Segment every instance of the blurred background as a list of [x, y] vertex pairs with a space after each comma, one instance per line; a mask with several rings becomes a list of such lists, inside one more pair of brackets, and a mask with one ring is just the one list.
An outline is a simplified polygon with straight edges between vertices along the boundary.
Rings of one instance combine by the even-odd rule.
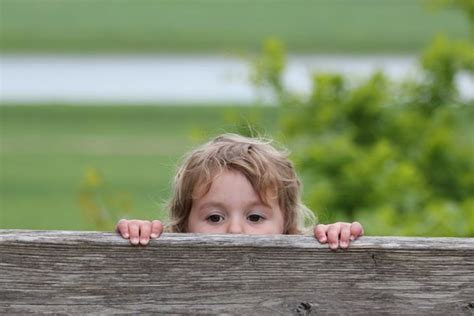
[[474, 236], [474, 4], [472, 0], [291, 0], [228, 1], [214, 0], [130, 1], [72, 0], [0, 0], [0, 125], [0, 228], [74, 230], [112, 230], [119, 218], [165, 219], [171, 181], [182, 154], [223, 131], [274, 138], [278, 147], [288, 147], [304, 184], [304, 200], [322, 222], [359, 220], [369, 235]]

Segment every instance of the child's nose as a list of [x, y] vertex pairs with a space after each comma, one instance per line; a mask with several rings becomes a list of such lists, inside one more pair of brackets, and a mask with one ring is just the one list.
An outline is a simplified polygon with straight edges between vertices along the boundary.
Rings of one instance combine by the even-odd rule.
[[234, 234], [242, 234], [243, 232], [243, 226], [242, 228], [243, 222], [238, 219], [233, 219], [229, 224], [227, 233]]

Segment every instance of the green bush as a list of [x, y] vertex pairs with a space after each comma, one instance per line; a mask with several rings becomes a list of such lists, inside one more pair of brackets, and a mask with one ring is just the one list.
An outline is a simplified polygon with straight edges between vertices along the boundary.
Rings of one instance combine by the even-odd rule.
[[313, 88], [309, 97], [303, 98], [294, 96], [283, 87], [281, 76], [284, 70], [285, 52], [282, 44], [273, 38], [265, 44], [262, 55], [255, 64], [255, 81], [259, 86], [272, 89], [281, 107], [281, 133], [285, 140], [295, 151], [293, 158], [302, 175], [305, 186], [305, 201], [317, 214], [321, 222], [341, 220], [360, 220], [369, 234], [386, 235], [455, 236], [474, 236], [474, 150], [471, 142], [462, 135], [473, 130], [466, 125], [460, 129], [460, 111], [473, 117], [473, 101], [460, 100], [454, 80], [461, 71], [472, 75], [474, 71], [474, 47], [471, 41], [452, 41], [440, 35], [421, 56], [422, 79], [415, 81], [391, 82], [381, 73], [375, 73], [367, 80], [352, 87], [345, 78], [336, 74], [318, 74], [313, 77]]

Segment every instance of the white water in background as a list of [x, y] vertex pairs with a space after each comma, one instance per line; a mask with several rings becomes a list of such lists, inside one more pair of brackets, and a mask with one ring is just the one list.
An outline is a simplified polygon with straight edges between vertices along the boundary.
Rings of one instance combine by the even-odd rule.
[[[45, 103], [49, 102], [92, 103], [96, 102], [113, 103], [199, 103], [210, 102], [239, 103], [244, 104], [268, 98], [249, 83], [250, 63], [242, 59], [222, 56], [198, 56], [178, 55], [139, 56], [100, 55], [96, 56], [28, 55], [2, 55], [0, 59], [0, 102], [17, 103]], [[311, 74], [315, 72], [334, 72], [343, 74], [354, 80], [366, 78], [374, 71], [381, 70], [394, 80], [399, 80], [406, 77], [415, 78], [419, 75], [416, 57], [404, 56], [358, 56], [315, 55], [311, 56], [290, 56], [284, 78], [285, 85], [293, 91], [304, 94], [309, 92], [311, 87]], [[474, 99], [474, 82], [472, 77], [463, 75], [456, 79], [463, 99]]]

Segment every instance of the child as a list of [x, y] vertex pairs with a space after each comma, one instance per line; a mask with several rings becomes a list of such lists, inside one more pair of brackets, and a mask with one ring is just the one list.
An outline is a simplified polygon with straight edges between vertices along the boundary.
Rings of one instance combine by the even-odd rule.
[[[267, 142], [253, 138], [248, 138], [233, 134], [224, 134], [199, 147], [188, 155], [179, 169], [174, 180], [172, 197], [169, 205], [171, 220], [168, 230], [172, 232], [186, 233], [235, 234], [301, 234], [305, 231], [304, 224], [306, 220], [314, 221], [314, 214], [301, 203], [301, 185], [293, 166], [286, 154], [277, 150]], [[350, 223], [338, 223], [328, 225], [315, 225], [313, 233], [320, 243], [328, 242], [330, 249], [347, 248], [350, 242], [363, 234], [363, 228], [358, 222]], [[127, 220], [121, 219], [117, 225], [117, 231], [125, 238], [130, 238], [131, 245], [148, 244], [150, 238], [157, 238], [163, 231], [163, 224], [159, 221]]]

